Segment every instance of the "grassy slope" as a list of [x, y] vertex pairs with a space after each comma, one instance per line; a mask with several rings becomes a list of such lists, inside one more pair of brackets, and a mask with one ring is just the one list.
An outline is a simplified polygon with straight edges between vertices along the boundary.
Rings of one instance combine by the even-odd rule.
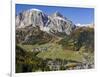
[[77, 52], [69, 50], [63, 50], [61, 46], [61, 45], [56, 44], [52, 43], [48, 43], [50, 44], [35, 45], [18, 45], [23, 48], [27, 51], [31, 51], [33, 47], [34, 48], [39, 47], [37, 48], [42, 47], [48, 47], [48, 51], [42, 52], [41, 52], [36, 56], [44, 59], [48, 58], [53, 59], [60, 58], [58, 59], [72, 60], [82, 62], [82, 55], [81, 55]]
[[76, 52], [75, 51], [67, 50], [63, 50], [61, 46], [56, 44], [53, 44], [53, 45], [48, 51], [39, 53], [37, 56], [44, 59], [47, 58], [54, 59], [58, 58], [63, 60], [66, 59], [64, 60], [69, 60], [82, 61], [82, 56]]

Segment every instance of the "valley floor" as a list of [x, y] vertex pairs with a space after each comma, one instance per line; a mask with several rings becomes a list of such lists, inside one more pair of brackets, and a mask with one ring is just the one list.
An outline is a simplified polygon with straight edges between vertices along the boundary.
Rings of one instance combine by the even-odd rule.
[[[94, 67], [93, 58], [93, 53], [83, 53], [80, 51], [75, 51], [64, 49], [63, 49], [61, 45], [54, 43], [45, 43], [47, 44], [37, 45], [38, 44], [32, 45], [25, 45], [19, 44], [17, 45], [23, 49], [28, 52], [34, 53], [38, 52], [36, 53], [39, 53], [34, 56], [33, 54], [33, 57], [39, 58], [43, 60], [43, 62], [42, 60], [43, 64], [44, 64], [48, 67], [44, 67], [42, 68], [46, 68], [48, 69], [41, 70], [41, 68], [40, 68], [36, 70], [33, 71], [50, 71], [48, 70], [52, 71], [59, 70], [63, 70], [78, 69], [85, 69], [92, 68]], [[88, 56], [84, 56], [84, 54], [86, 55]]]

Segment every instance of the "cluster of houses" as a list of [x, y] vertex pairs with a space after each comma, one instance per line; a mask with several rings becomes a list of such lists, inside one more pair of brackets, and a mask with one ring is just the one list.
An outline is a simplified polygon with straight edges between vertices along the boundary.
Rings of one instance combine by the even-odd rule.
[[38, 48], [34, 48], [30, 51], [33, 52], [43, 52], [48, 51], [48, 48], [46, 47], [36, 47]]

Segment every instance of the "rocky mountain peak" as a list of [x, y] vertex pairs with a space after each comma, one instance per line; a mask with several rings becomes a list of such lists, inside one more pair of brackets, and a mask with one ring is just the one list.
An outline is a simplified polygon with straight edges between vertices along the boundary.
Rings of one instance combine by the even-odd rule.
[[29, 9], [29, 11], [33, 11], [42, 12], [42, 10], [37, 9], [33, 8], [31, 9]]
[[63, 15], [59, 12], [57, 11], [50, 16], [54, 17], [52, 16], [57, 17], [63, 17]]
[[30, 9], [20, 13], [17, 15], [15, 21], [16, 19], [16, 29], [19, 28], [24, 28], [31, 25], [34, 27], [39, 26], [40, 28], [40, 30], [45, 31], [49, 33], [52, 32], [54, 33], [57, 32], [55, 33], [59, 32], [63, 32], [67, 34], [71, 34], [70, 33], [75, 25], [69, 20], [66, 19], [63, 15], [58, 12], [57, 11], [50, 16], [46, 14], [42, 11], [38, 9], [33, 9], [35, 8], [31, 9]]

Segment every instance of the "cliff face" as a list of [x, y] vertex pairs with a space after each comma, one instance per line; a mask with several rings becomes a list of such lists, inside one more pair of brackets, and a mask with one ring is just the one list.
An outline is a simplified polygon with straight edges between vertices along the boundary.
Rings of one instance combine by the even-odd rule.
[[39, 26], [40, 28], [40, 30], [45, 31], [48, 33], [53, 33], [62, 32], [67, 34], [68, 36], [71, 32], [75, 27], [76, 26], [72, 23], [73, 22], [69, 20], [62, 15], [58, 12], [56, 12], [50, 16], [49, 16], [42, 11], [37, 9], [31, 9], [20, 13], [16, 16], [15, 23], [16, 21], [15, 25], [16, 23], [16, 29], [23, 28], [24, 28], [31, 25], [34, 27]]

